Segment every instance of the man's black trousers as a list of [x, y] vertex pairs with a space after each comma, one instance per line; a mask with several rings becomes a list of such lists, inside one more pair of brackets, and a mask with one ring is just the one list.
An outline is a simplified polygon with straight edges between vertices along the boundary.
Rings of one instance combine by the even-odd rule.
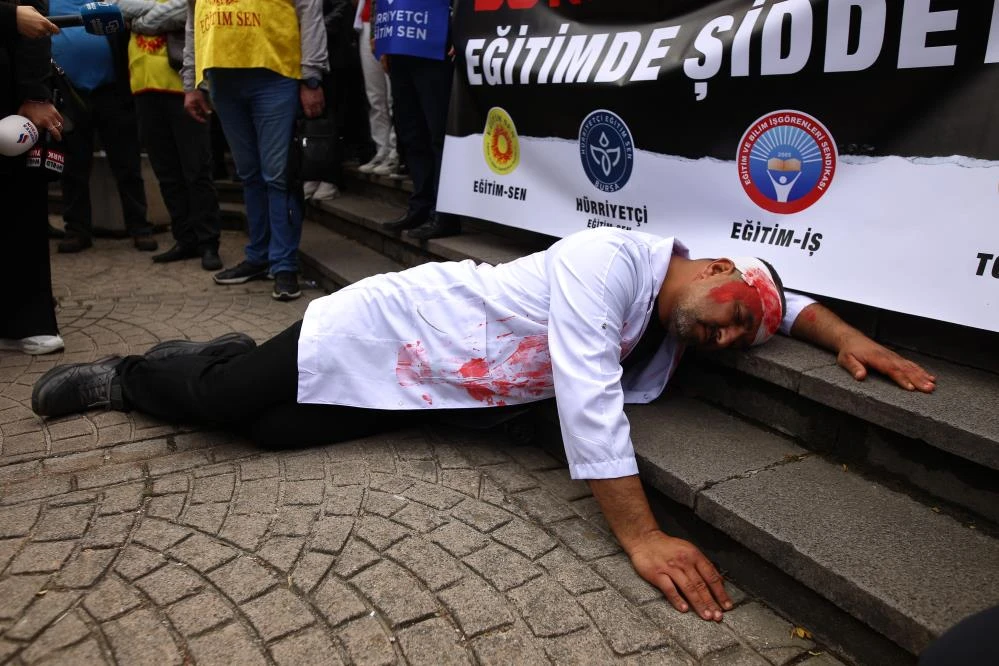
[[125, 408], [137, 410], [171, 422], [192, 423], [223, 427], [238, 432], [267, 447], [310, 446], [360, 437], [414, 421], [412, 412], [395, 412], [330, 405], [303, 404], [297, 403], [297, 352], [301, 321], [249, 352], [239, 345], [228, 345], [216, 350], [214, 355], [190, 355], [150, 361], [141, 356], [128, 356], [117, 368]]

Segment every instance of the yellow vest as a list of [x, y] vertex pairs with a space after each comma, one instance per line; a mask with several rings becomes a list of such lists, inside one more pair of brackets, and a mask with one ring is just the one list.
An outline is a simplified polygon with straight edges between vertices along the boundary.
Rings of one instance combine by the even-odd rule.
[[166, 35], [141, 35], [133, 33], [128, 44], [129, 69], [131, 90], [135, 93], [154, 91], [183, 92], [183, 85], [180, 75], [168, 63]]
[[194, 32], [196, 83], [200, 84], [204, 77], [204, 71], [213, 68], [266, 68], [286, 77], [296, 79], [301, 78], [301, 47], [298, 20], [293, 0], [196, 0], [194, 12]]

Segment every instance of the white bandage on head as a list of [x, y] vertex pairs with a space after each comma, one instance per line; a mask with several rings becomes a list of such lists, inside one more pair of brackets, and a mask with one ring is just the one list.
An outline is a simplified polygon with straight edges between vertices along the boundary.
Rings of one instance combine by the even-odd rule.
[[740, 257], [732, 259], [736, 268], [740, 271], [742, 279], [755, 290], [759, 297], [759, 304], [746, 304], [752, 309], [758, 325], [757, 332], [751, 344], [755, 346], [769, 340], [777, 331], [781, 323], [783, 316], [782, 298], [770, 269], [761, 261], [754, 257]]

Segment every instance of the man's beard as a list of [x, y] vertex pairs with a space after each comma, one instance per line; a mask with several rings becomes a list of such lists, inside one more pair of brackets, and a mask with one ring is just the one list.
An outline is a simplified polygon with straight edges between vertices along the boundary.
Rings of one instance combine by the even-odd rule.
[[701, 343], [700, 335], [697, 330], [698, 318], [693, 309], [683, 304], [678, 304], [672, 311], [669, 321], [669, 331], [683, 343], [687, 345], [696, 345]]

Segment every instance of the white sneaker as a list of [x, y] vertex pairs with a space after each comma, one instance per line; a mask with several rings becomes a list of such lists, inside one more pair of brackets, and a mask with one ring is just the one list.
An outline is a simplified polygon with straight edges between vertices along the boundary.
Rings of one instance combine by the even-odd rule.
[[396, 172], [398, 167], [398, 158], [391, 155], [372, 170], [373, 174], [384, 176], [390, 176]]
[[320, 181], [306, 181], [303, 185], [304, 198], [307, 200], [312, 198], [320, 184]]
[[340, 196], [340, 192], [337, 186], [334, 184], [326, 182], [321, 182], [312, 196], [312, 201], [321, 201], [334, 199]]
[[20, 339], [0, 339], [0, 350], [17, 351], [31, 355], [41, 355], [55, 352], [63, 350], [65, 345], [61, 336], [41, 335], [37, 336], [32, 336]]
[[366, 163], [358, 167], [358, 172], [366, 174], [371, 174], [375, 168], [379, 166], [382, 162], [383, 157], [376, 155], [373, 159]]

